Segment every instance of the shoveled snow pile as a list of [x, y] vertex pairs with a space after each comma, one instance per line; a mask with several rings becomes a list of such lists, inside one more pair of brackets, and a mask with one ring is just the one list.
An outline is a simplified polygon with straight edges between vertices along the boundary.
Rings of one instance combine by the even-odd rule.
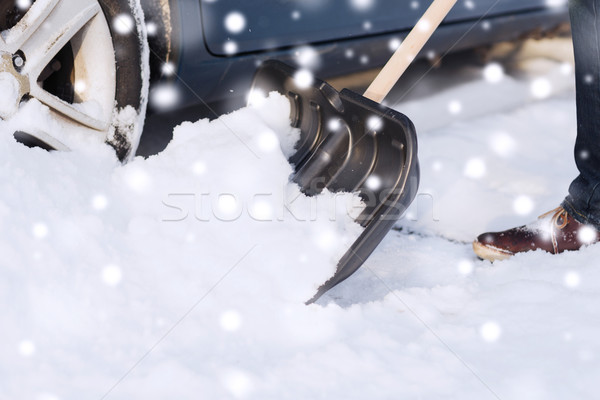
[[356, 196], [325, 193], [312, 199], [302, 195], [297, 185], [288, 182], [292, 170], [280, 148], [278, 134], [289, 146], [297, 134], [288, 124], [289, 102], [275, 94], [259, 107], [247, 108], [212, 122], [186, 123], [176, 129], [172, 143], [160, 155], [121, 166], [110, 149], [94, 147], [67, 154], [26, 148], [4, 134], [0, 142], [2, 157], [0, 219], [3, 229], [0, 289], [2, 328], [0, 332], [0, 398], [37, 398], [46, 392], [61, 398], [99, 398], [164, 336], [169, 333], [144, 364], [140, 365], [111, 395], [117, 398], [196, 398], [201, 392], [211, 399], [247, 391], [264, 371], [256, 370], [257, 359], [267, 357], [264, 367], [281, 363], [283, 347], [292, 355], [322, 339], [320, 334], [332, 328], [313, 319], [314, 308], [303, 305], [333, 273], [338, 259], [363, 229], [351, 219]]

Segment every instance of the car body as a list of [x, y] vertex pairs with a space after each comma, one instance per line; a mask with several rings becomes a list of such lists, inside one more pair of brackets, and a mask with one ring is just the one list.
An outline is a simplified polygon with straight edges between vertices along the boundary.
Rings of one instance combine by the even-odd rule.
[[[210, 111], [210, 118], [244, 105], [256, 68], [267, 59], [278, 59], [292, 65], [310, 69], [316, 76], [325, 79], [377, 68], [384, 64], [431, 2], [421, 0], [65, 0], [0, 0], [0, 65], [1, 85], [15, 90], [5, 90], [5, 101], [0, 106], [0, 117], [17, 140], [29, 145], [58, 150], [73, 150], [91, 139], [110, 144], [123, 162], [138, 154], [141, 135], [147, 137], [147, 104], [151, 115], [163, 115], [165, 111], [190, 109], [202, 105]], [[565, 0], [460, 0], [420, 54], [435, 59], [444, 54], [551, 32], [569, 23]], [[48, 120], [44, 122], [28, 116], [45, 114], [49, 110]], [[159, 128], [170, 133], [173, 126]]]
[[[430, 1], [406, 0], [176, 0], [167, 1], [143, 0], [147, 20], [152, 25], [169, 26], [168, 31], [162, 30], [160, 38], [150, 38], [153, 49], [153, 82], [172, 81], [178, 88], [177, 108], [203, 103], [226, 102], [226, 110], [241, 106], [256, 67], [265, 59], [276, 58], [295, 65], [307, 62], [317, 77], [328, 78], [379, 67], [386, 62], [399, 42], [410, 30], [429, 5]], [[438, 55], [536, 35], [550, 33], [569, 23], [566, 2], [542, 0], [460, 0], [419, 56]], [[165, 60], [176, 67], [174, 76], [164, 71], [162, 64]], [[308, 58], [316, 56], [316, 60], [303, 60], [306, 48], [311, 49]], [[160, 108], [153, 105], [151, 100], [150, 108], [155, 111]]]

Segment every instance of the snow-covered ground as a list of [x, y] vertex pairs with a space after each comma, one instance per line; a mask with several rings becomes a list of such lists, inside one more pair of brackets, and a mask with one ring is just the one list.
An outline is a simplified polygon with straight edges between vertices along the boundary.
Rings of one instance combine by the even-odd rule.
[[286, 180], [291, 170], [278, 146], [277, 135], [288, 150], [294, 134], [287, 125], [285, 100], [273, 96], [260, 107], [243, 109], [213, 122], [186, 123], [176, 130], [174, 140], [163, 153], [121, 166], [108, 148], [86, 147], [72, 153], [51, 153], [23, 148], [7, 135], [0, 136], [0, 223], [3, 228], [0, 244], [0, 400], [8, 399], [343, 399], [595, 399], [600, 362], [600, 313], [594, 303], [600, 300], [599, 246], [557, 256], [536, 252], [493, 264], [475, 259], [469, 242], [484, 230], [509, 228], [559, 205], [576, 173], [572, 153], [576, 127], [572, 70], [567, 57], [554, 59], [528, 48], [525, 57], [488, 68], [464, 66], [460, 82], [428, 97], [396, 105], [414, 120], [419, 131], [422, 186], [414, 206], [360, 271], [309, 307], [302, 304], [333, 271], [338, 256], [360, 231], [344, 211], [350, 196], [305, 198]]

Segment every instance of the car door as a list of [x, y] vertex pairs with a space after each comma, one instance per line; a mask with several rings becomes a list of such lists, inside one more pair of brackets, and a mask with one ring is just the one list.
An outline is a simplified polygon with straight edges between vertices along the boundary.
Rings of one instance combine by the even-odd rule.
[[[200, 0], [205, 42], [207, 48], [213, 55], [222, 56], [283, 48], [308, 43], [320, 43], [382, 34], [410, 29], [416, 22], [431, 2], [422, 0], [217, 0]], [[545, 0], [459, 0], [445, 22], [450, 23], [521, 12], [545, 7]]]

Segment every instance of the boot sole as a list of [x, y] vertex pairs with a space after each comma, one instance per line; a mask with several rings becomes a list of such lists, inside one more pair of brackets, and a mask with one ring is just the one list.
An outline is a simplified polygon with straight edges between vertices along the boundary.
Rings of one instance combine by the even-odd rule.
[[473, 249], [475, 253], [479, 258], [493, 262], [498, 261], [505, 260], [511, 257], [513, 254], [504, 250], [499, 249], [491, 246], [485, 245], [477, 241], [473, 241]]

